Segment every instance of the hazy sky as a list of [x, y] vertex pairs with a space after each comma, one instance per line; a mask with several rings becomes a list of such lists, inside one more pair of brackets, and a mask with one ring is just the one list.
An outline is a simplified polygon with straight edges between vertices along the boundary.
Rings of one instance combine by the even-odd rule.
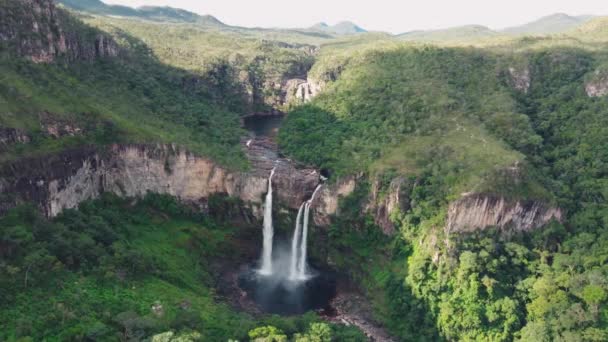
[[135, 6], [147, 5], [168, 6], [186, 9], [201, 14], [211, 14], [229, 25], [271, 27], [307, 27], [322, 21], [331, 24], [344, 20], [350, 20], [368, 30], [383, 31], [398, 33], [419, 29], [433, 29], [470, 24], [479, 24], [494, 28], [501, 28], [525, 23], [546, 15], [561, 12], [573, 15], [591, 14], [608, 15], [608, 0], [400, 0], [231, 0], [103, 0], [107, 3]]

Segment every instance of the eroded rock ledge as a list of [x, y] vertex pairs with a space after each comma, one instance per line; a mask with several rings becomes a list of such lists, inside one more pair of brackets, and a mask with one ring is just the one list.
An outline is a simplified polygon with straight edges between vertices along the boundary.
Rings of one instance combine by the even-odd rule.
[[549, 206], [547, 204], [537, 201], [530, 201], [508, 200], [502, 197], [480, 194], [471, 194], [465, 196], [454, 202], [449, 206], [446, 228], [446, 233], [455, 233], [470, 232], [483, 229], [489, 227], [496, 227], [501, 230], [518, 231], [529, 231], [544, 226], [552, 220], [562, 221], [562, 213], [560, 209]]
[[107, 149], [82, 148], [47, 157], [23, 160], [4, 167], [0, 173], [0, 213], [24, 202], [33, 202], [49, 217], [55, 216], [65, 209], [77, 207], [81, 202], [95, 198], [105, 191], [127, 197], [139, 197], [151, 192], [173, 195], [183, 201], [204, 206], [210, 195], [223, 194], [241, 199], [257, 217], [267, 189], [267, 179], [271, 169], [275, 166], [276, 197], [281, 204], [296, 209], [312, 193], [319, 182], [319, 177], [315, 170], [298, 168], [286, 159], [268, 160], [264, 154], [270, 153], [262, 146], [251, 146], [248, 155], [252, 163], [252, 170], [247, 172], [234, 172], [220, 166], [208, 159], [194, 155], [181, 148], [170, 145], [114, 145]]
[[[450, 204], [445, 226], [446, 233], [463, 233], [481, 230], [491, 227], [496, 227], [503, 231], [530, 231], [544, 226], [553, 220], [562, 221], [562, 210], [540, 201], [510, 200], [503, 197], [480, 193], [467, 194]], [[390, 216], [398, 210], [403, 213], [410, 209], [410, 198], [409, 193], [414, 185], [405, 179], [399, 177], [392, 180], [382, 195], [377, 181], [372, 182], [371, 191], [362, 210], [372, 215], [376, 223], [386, 235], [393, 235], [397, 230]], [[357, 177], [348, 177], [323, 188], [313, 203], [315, 225], [326, 226], [330, 224], [332, 215], [340, 215], [338, 203], [340, 199], [353, 193], [357, 185]]]
[[[81, 202], [96, 198], [105, 191], [125, 197], [140, 197], [150, 192], [172, 195], [185, 202], [205, 208], [208, 198], [215, 194], [222, 194], [242, 200], [244, 205], [257, 217], [261, 217], [261, 209], [267, 189], [268, 176], [273, 167], [276, 171], [273, 179], [276, 200], [280, 205], [297, 210], [302, 203], [309, 199], [321, 178], [316, 170], [300, 166], [289, 160], [277, 156], [276, 147], [271, 140], [257, 139], [242, 143], [252, 166], [248, 172], [231, 171], [209, 160], [172, 145], [114, 145], [106, 149], [81, 148], [51, 156], [21, 160], [5, 167], [0, 172], [0, 214], [22, 203], [29, 202], [34, 203], [49, 217], [55, 216], [65, 209], [77, 207]], [[453, 202], [449, 208], [445, 228], [448, 233], [470, 232], [491, 227], [512, 231], [528, 231], [544, 226], [552, 220], [561, 221], [562, 213], [560, 209], [538, 201], [519, 201], [486, 194], [468, 194]], [[410, 208], [409, 193], [411, 186], [406, 180], [399, 178], [392, 181], [385, 192], [380, 195], [378, 184], [372, 182], [372, 191], [362, 210], [372, 215], [385, 234], [394, 234], [395, 228], [390, 215], [397, 210], [404, 212]], [[339, 200], [355, 191], [359, 177], [344, 177], [331, 185], [324, 185], [312, 203], [314, 223], [320, 226], [329, 226], [332, 216], [339, 215]]]

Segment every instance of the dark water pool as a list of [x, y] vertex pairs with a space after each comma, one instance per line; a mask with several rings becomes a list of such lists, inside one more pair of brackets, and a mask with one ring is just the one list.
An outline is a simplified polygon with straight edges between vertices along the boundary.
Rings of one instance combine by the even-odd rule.
[[245, 118], [244, 121], [244, 127], [248, 130], [252, 132], [256, 137], [276, 137], [276, 136], [281, 125], [284, 117], [283, 115], [253, 115]]
[[313, 310], [327, 310], [330, 305], [330, 301], [336, 296], [336, 277], [331, 271], [315, 272], [316, 275], [305, 281], [295, 282], [279, 277], [271, 277], [259, 275], [257, 271], [253, 268], [249, 268], [239, 275], [239, 285], [256, 304], [263, 311], [267, 313], [286, 315], [295, 315], [304, 313]]

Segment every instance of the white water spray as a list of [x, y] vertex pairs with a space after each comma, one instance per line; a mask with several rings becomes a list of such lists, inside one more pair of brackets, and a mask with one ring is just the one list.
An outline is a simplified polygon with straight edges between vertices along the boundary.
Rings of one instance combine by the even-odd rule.
[[[313, 200], [316, 194], [322, 185], [318, 185], [309, 200], [303, 203], [299, 210], [296, 220], [296, 226], [292, 243], [290, 279], [293, 280], [305, 280], [308, 278], [306, 261], [307, 257], [307, 240], [309, 219], [310, 207]], [[302, 210], [304, 208], [303, 216], [304, 214], [302, 226], [300, 224]], [[301, 242], [300, 239], [300, 227], [302, 231], [301, 236]], [[299, 249], [299, 256], [298, 253], [298, 243], [300, 244]]]
[[259, 272], [264, 275], [272, 275], [273, 271], [272, 264], [272, 258], [273, 240], [274, 232], [272, 214], [272, 178], [276, 169], [273, 168], [268, 180], [268, 190], [265, 201], [263, 224], [263, 243], [262, 262], [262, 266]]

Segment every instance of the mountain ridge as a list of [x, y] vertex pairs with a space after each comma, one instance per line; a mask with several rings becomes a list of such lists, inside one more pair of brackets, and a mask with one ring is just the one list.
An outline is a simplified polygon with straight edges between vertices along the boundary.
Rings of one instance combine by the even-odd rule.
[[364, 33], [368, 31], [351, 21], [341, 21], [336, 24], [332, 26], [327, 24], [328, 23], [322, 22], [318, 23], [310, 27], [309, 30], [320, 31], [328, 33], [331, 33], [339, 35], [347, 35], [351, 34]]
[[56, 0], [58, 4], [61, 4], [71, 9], [101, 15], [128, 17], [133, 17], [150, 20], [177, 22], [196, 23], [214, 26], [227, 26], [213, 15], [202, 15], [182, 9], [168, 6], [143, 6], [135, 8], [127, 6], [117, 5], [109, 5], [99, 0]]

